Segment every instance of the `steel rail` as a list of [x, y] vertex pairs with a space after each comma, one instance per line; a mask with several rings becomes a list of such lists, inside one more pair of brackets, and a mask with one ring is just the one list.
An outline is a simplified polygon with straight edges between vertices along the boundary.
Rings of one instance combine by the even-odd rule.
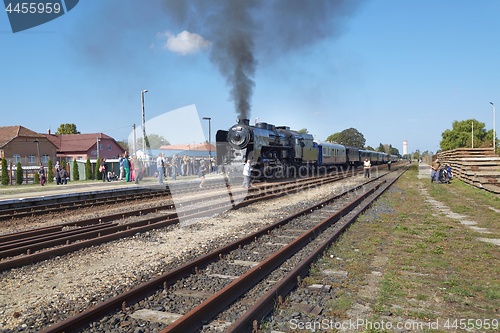
[[262, 297], [234, 323], [224, 333], [234, 333], [253, 332], [260, 321], [265, 318], [268, 314], [272, 312], [276, 304], [280, 303], [280, 300], [285, 299], [286, 295], [298, 286], [298, 281], [306, 277], [309, 272], [310, 265], [318, 259], [327, 249], [334, 242], [340, 237], [359, 216], [370, 207], [372, 203], [380, 197], [407, 169], [406, 167], [399, 175], [387, 183], [376, 192], [369, 202], [363, 203], [359, 208], [359, 210], [340, 226], [336, 231], [332, 233], [330, 237], [322, 242], [310, 255], [303, 260], [283, 278], [279, 281]]
[[[0, 258], [4, 258], [22, 254], [27, 254], [21, 257], [0, 261], [0, 271], [38, 262], [91, 246], [130, 236], [136, 233], [144, 232], [174, 224], [179, 223], [179, 218], [195, 218], [218, 213], [231, 208], [240, 208], [262, 200], [275, 198], [304, 189], [303, 182], [296, 182], [285, 186], [274, 185], [267, 187], [256, 188], [243, 201], [236, 205], [231, 201], [232, 206], [219, 204], [199, 207], [180, 213], [172, 213], [156, 217], [151, 217], [138, 221], [120, 225], [110, 224], [97, 230], [92, 230], [71, 235], [63, 235], [59, 238], [38, 242], [16, 248], [12, 248], [0, 252]], [[121, 213], [79, 221], [80, 224], [101, 224], [132, 216], [140, 216], [165, 209], [173, 208], [172, 203], [164, 206], [138, 210], [131, 212]], [[327, 179], [317, 179], [307, 182], [308, 188], [339, 180], [338, 176]], [[191, 199], [189, 203], [197, 203], [206, 199]], [[70, 221], [64, 225], [74, 225]], [[221, 193], [220, 197], [226, 195]], [[58, 248], [47, 249], [53, 247]]]
[[[169, 195], [170, 193], [164, 189], [160, 190], [156, 189], [151, 189], [148, 191], [143, 188], [137, 193], [137, 189], [129, 190], [133, 192], [120, 193], [108, 191], [101, 194], [92, 193], [80, 194], [80, 196], [88, 196], [83, 199], [72, 200], [68, 201], [66, 197], [48, 197], [38, 201], [29, 201], [29, 203], [18, 202], [20, 203], [0, 204], [0, 221], [10, 219], [44, 214], [68, 210], [72, 210], [99, 205], [110, 204], [154, 197], [161, 195]], [[4, 208], [1, 206], [16, 206], [14, 207]], [[50, 201], [58, 201], [53, 203]]]
[[53, 233], [25, 238], [21, 240], [14, 240], [6, 242], [0, 243], [0, 258], [4, 258], [11, 255], [4, 255], [4, 251], [11, 250], [20, 250], [20, 253], [25, 252], [21, 249], [24, 247], [28, 250], [30, 245], [41, 243], [47, 241], [56, 240], [60, 238], [68, 237], [90, 231], [97, 230], [115, 225], [118, 225], [115, 223], [109, 222], [105, 222], [100, 224], [87, 226], [75, 229], [67, 230], [62, 230], [54, 232]]
[[255, 285], [258, 281], [262, 280], [278, 267], [309, 243], [327, 228], [336, 222], [353, 209], [363, 200], [374, 192], [374, 190], [380, 186], [379, 184], [347, 204], [334, 214], [326, 218], [318, 224], [305, 232], [293, 241], [274, 253], [266, 259], [236, 279], [193, 309], [175, 321], [159, 333], [175, 333], [194, 332], [198, 330], [207, 322], [211, 320], [224, 308], [228, 306], [235, 301]]
[[[66, 333], [75, 332], [88, 323], [97, 320], [104, 315], [112, 311], [126, 308], [127, 304], [132, 304], [154, 293], [159, 289], [165, 289], [169, 286], [174, 284], [177, 280], [188, 276], [205, 267], [209, 264], [220, 259], [224, 255], [245, 245], [249, 244], [259, 237], [268, 233], [272, 230], [276, 229], [301, 216], [306, 215], [349, 193], [359, 190], [364, 185], [359, 185], [354, 188], [344, 192], [276, 222], [241, 239], [213, 251], [189, 262], [165, 274], [133, 288], [122, 294], [109, 299], [72, 317], [48, 327], [40, 332], [47, 333], [64, 332]], [[367, 183], [373, 182], [373, 179]]]

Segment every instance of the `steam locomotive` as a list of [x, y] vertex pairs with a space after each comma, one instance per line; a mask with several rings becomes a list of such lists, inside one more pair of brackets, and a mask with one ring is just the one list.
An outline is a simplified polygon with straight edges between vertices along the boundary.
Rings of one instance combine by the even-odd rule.
[[373, 165], [381, 164], [397, 158], [397, 156], [345, 146], [336, 143], [320, 142], [314, 139], [311, 134], [297, 132], [286, 126], [276, 126], [263, 122], [258, 123], [254, 126], [250, 125], [248, 119], [239, 119], [237, 123], [227, 130], [219, 130], [216, 134], [217, 164], [226, 168], [239, 169], [249, 160], [251, 161], [253, 178], [277, 178], [308, 174], [315, 171], [319, 168], [358, 166], [365, 158], [369, 158]]

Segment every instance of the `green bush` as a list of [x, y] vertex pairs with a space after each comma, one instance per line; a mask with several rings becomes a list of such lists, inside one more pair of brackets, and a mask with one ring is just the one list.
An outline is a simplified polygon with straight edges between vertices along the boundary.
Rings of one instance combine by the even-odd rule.
[[23, 171], [22, 167], [21, 162], [18, 162], [16, 168], [16, 184], [19, 185], [23, 184]]
[[73, 172], [72, 170], [73, 176], [73, 180], [77, 181], [81, 179], [80, 178], [78, 167], [77, 161], [76, 158], [73, 162]]
[[34, 184], [39, 183], [40, 183], [40, 176], [38, 172], [37, 171], [34, 175]]
[[53, 160], [49, 159], [48, 162], [47, 182], [51, 184], [54, 180], [53, 162], [52, 161]]
[[92, 167], [91, 164], [90, 159], [88, 156], [85, 166], [85, 171], [86, 179], [89, 180], [93, 179]]
[[100, 171], [99, 173], [99, 168], [101, 160], [101, 158], [99, 157], [96, 162], [95, 168], [94, 172], [95, 170], [95, 179], [98, 180], [102, 180], [102, 175]]
[[8, 185], [9, 183], [9, 177], [7, 167], [7, 160], [4, 158], [2, 158], [1, 167], [1, 181], [2, 185]]

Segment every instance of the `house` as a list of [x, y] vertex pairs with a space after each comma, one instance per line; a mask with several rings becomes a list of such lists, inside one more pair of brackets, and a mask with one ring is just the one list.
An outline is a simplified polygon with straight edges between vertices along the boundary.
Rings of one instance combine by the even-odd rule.
[[44, 134], [40, 134], [21, 126], [4, 126], [0, 128], [0, 157], [6, 159], [8, 164], [11, 163], [16, 166], [19, 161], [23, 167], [37, 167], [41, 163], [46, 166], [50, 158], [53, 162], [56, 158], [58, 147], [52, 142], [46, 138]]
[[75, 160], [82, 160], [86, 162], [87, 158], [96, 160], [99, 158], [116, 159], [126, 151], [111, 137], [102, 133], [80, 134], [65, 134], [67, 135], [51, 134], [50, 131], [46, 134], [42, 135], [57, 147], [57, 160], [65, 159], [68, 162]]

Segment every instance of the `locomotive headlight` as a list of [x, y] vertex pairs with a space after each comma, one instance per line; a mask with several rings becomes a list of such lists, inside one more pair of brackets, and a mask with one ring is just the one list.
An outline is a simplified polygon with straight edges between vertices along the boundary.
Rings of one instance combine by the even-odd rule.
[[237, 149], [242, 149], [246, 147], [250, 141], [251, 137], [250, 135], [250, 131], [245, 127], [236, 125], [231, 128], [228, 132], [228, 141], [230, 145]]

